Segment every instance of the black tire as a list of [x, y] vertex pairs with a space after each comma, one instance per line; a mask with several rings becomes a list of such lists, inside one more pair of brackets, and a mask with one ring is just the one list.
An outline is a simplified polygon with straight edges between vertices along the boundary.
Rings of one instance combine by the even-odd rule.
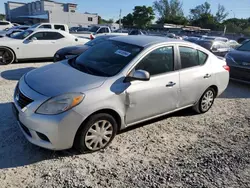
[[[82, 153], [89, 153], [93, 152], [106, 148], [111, 142], [115, 136], [117, 132], [118, 128], [117, 123], [113, 116], [110, 115], [105, 113], [98, 113], [100, 114], [95, 114], [88, 118], [89, 119], [85, 122], [84, 123], [78, 131], [75, 138], [74, 147]], [[109, 139], [102, 147], [101, 144], [102, 142], [102, 145], [104, 140], [103, 140], [100, 135], [97, 136], [101, 137], [98, 139], [101, 139], [101, 143], [100, 144], [100, 140], [93, 143], [95, 145], [96, 142], [99, 142], [99, 148], [95, 148], [92, 146], [91, 145], [91, 140], [89, 143], [89, 139], [87, 142], [87, 138], [88, 136], [91, 137], [91, 136], [98, 137], [92, 133], [91, 134], [91, 130], [94, 130], [93, 126], [94, 127], [97, 129], [96, 123], [99, 126], [102, 121], [107, 121], [108, 127], [109, 126], [111, 126], [108, 124], [109, 122], [112, 126], [112, 135], [111, 133], [108, 135]], [[106, 124], [102, 125], [105, 126], [105, 125]]]
[[[216, 94], [214, 89], [212, 88], [208, 88], [203, 94], [197, 103], [193, 108], [196, 112], [200, 114], [205, 113], [210, 110], [210, 109], [212, 106], [214, 102], [215, 96], [216, 98], [215, 94]], [[211, 94], [212, 92], [213, 97], [211, 99], [211, 105], [210, 102], [207, 108], [205, 108], [203, 107], [204, 103], [203, 102], [204, 97], [209, 93]]]
[[15, 55], [13, 51], [7, 48], [3, 47], [1, 47], [0, 50], [0, 58], [1, 56], [0, 61], [0, 65], [7, 65], [13, 63], [15, 60]]

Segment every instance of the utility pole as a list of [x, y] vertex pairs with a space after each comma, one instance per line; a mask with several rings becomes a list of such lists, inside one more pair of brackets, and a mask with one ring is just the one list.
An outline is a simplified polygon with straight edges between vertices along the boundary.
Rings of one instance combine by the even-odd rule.
[[235, 19], [236, 17], [235, 18], [235, 13], [232, 9], [231, 11], [233, 14]]
[[119, 29], [121, 29], [121, 17], [122, 9], [120, 9], [119, 20]]

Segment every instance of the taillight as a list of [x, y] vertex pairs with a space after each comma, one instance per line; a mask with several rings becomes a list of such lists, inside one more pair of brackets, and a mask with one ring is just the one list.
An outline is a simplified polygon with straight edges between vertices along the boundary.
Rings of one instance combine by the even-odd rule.
[[92, 40], [95, 38], [91, 33], [90, 38]]
[[224, 65], [223, 67], [226, 71], [230, 71], [230, 67], [228, 65]]

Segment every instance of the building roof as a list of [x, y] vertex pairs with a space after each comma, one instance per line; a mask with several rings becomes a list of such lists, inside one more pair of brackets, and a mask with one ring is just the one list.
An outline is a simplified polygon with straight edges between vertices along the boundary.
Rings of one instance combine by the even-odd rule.
[[131, 35], [127, 36], [121, 36], [112, 38], [112, 40], [123, 42], [139, 46], [144, 47], [150, 46], [158, 43], [173, 42], [182, 42], [187, 43], [184, 41], [175, 39], [171, 39], [166, 37], [150, 36], [144, 35]]
[[19, 4], [23, 4], [23, 5], [27, 3], [18, 2], [12, 1], [7, 1], [7, 3], [12, 3]]

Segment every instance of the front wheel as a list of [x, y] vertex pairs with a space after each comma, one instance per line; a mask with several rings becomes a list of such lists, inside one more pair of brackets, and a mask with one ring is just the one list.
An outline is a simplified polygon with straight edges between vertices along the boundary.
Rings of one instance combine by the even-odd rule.
[[115, 136], [117, 132], [117, 123], [115, 119], [110, 115], [105, 113], [99, 113], [101, 114], [96, 114], [91, 116], [87, 121], [88, 122], [84, 123], [78, 132], [76, 136], [75, 143], [75, 147], [82, 153], [92, 152], [97, 151], [104, 148], [108, 146]]
[[13, 63], [15, 59], [15, 55], [14, 54], [10, 49], [6, 48], [0, 48], [0, 65], [7, 65]]
[[213, 88], [208, 88], [204, 93], [197, 104], [192, 108], [198, 113], [206, 113], [212, 106], [214, 102], [215, 96], [215, 92]]

